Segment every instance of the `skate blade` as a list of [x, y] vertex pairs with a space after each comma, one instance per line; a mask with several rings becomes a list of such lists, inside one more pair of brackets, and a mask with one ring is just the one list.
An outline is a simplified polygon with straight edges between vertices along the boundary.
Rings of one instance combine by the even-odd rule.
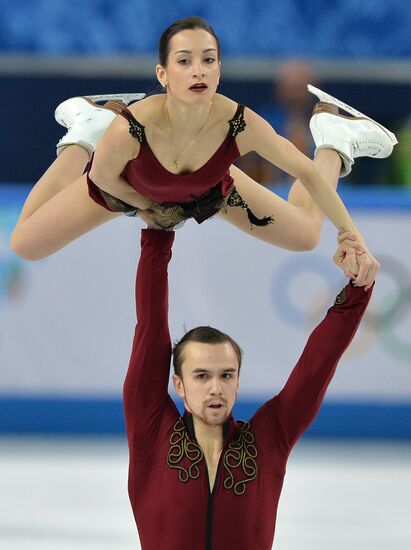
[[140, 100], [144, 98], [146, 94], [144, 93], [120, 93], [116, 94], [112, 94], [92, 95], [82, 96], [96, 103], [102, 101], [118, 100], [122, 101], [126, 104], [129, 105], [131, 102]]
[[321, 90], [308, 83], [307, 88], [309, 92], [315, 95], [322, 101], [333, 104], [349, 113], [354, 116], [367, 119], [379, 126], [389, 137], [393, 145], [397, 145], [398, 141], [394, 133], [393, 133], [383, 126], [376, 121], [352, 107], [348, 105], [340, 100]]

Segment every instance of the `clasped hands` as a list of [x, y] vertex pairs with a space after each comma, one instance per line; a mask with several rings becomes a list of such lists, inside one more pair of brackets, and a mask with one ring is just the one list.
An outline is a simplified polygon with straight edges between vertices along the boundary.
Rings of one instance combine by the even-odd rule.
[[375, 279], [377, 273], [380, 267], [379, 263], [366, 248], [364, 244], [353, 233], [345, 231], [341, 229], [338, 234], [337, 238], [339, 245], [333, 258], [334, 262], [341, 268], [346, 276], [353, 280], [354, 286], [363, 286], [366, 291], [371, 287]]

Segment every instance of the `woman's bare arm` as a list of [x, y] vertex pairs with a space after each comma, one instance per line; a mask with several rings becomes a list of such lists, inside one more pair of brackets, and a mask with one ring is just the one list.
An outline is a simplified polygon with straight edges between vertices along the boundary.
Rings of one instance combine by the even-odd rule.
[[368, 289], [371, 285], [379, 268], [379, 263], [367, 249], [364, 240], [338, 194], [318, 169], [315, 163], [298, 150], [291, 142], [277, 134], [268, 122], [250, 109], [245, 109], [246, 129], [237, 138], [239, 149], [242, 155], [254, 150], [261, 156], [281, 169], [300, 180], [318, 206], [337, 228], [339, 230], [352, 233], [357, 238], [353, 246], [358, 251], [358, 246], [361, 249], [357, 258], [359, 266], [359, 271], [355, 283], [364, 286]]
[[144, 210], [149, 208], [152, 203], [148, 198], [138, 193], [121, 175], [127, 163], [138, 155], [140, 146], [139, 142], [129, 134], [128, 123], [123, 117], [117, 116], [99, 141], [95, 151], [92, 166], [90, 170], [89, 177], [99, 188], [130, 205]]
[[268, 122], [248, 108], [245, 113], [247, 125], [245, 130], [237, 139], [242, 154], [251, 151], [255, 151], [262, 157], [292, 176], [298, 178], [324, 213], [334, 224], [337, 228], [354, 233], [363, 242], [360, 234], [337, 192], [328, 184], [326, 179], [311, 160], [302, 153], [289, 141], [276, 133]]

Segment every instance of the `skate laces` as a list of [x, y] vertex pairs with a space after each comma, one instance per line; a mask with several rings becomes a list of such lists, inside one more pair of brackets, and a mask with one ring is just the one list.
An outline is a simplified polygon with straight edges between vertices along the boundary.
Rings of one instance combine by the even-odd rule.
[[362, 140], [354, 139], [352, 142], [352, 149], [354, 157], [365, 156], [375, 156], [379, 154], [383, 149], [383, 148], [379, 142], [375, 140]]

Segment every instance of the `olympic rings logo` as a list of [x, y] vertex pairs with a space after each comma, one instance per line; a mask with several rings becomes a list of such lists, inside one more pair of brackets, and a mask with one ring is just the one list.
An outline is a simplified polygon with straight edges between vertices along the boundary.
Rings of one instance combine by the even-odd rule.
[[[382, 266], [378, 276], [374, 296], [361, 325], [362, 329], [347, 352], [347, 356], [362, 355], [377, 340], [388, 354], [394, 358], [411, 366], [411, 275], [409, 267], [394, 257], [384, 254], [377, 254]], [[310, 330], [320, 321], [342, 287], [346, 285], [346, 280], [338, 274], [335, 267], [327, 258], [311, 253], [307, 255], [296, 255], [287, 261], [274, 272], [270, 291], [271, 295], [271, 302], [275, 312], [285, 324]], [[310, 279], [316, 277], [322, 279], [323, 284], [321, 290], [316, 293], [310, 289]], [[295, 297], [296, 291], [301, 295], [310, 296], [308, 304], [296, 303]]]

